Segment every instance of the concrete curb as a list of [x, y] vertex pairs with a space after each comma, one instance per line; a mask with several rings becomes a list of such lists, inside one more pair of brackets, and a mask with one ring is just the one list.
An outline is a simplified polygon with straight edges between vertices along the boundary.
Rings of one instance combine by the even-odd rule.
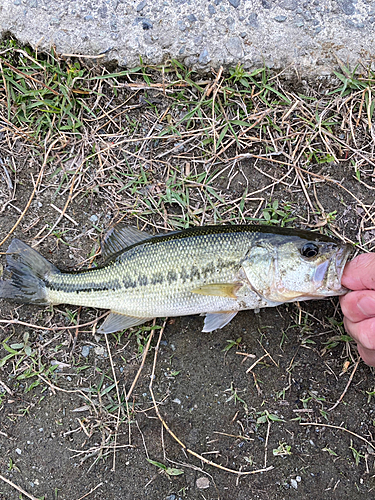
[[311, 1], [285, 0], [101, 0], [95, 3], [88, 0], [0, 0], [0, 36], [10, 33], [22, 43], [48, 51], [53, 44], [58, 53], [100, 56], [103, 61], [116, 61], [120, 67], [132, 68], [138, 65], [140, 56], [146, 63], [159, 64], [171, 58], [177, 59], [187, 66], [202, 71], [223, 66], [227, 68], [240, 63], [247, 69], [254, 69], [264, 65], [277, 69], [288, 69], [302, 76], [314, 76], [331, 74], [338, 61], [354, 66], [360, 61], [367, 66], [373, 63], [375, 56], [375, 2], [371, 0], [315, 0]]

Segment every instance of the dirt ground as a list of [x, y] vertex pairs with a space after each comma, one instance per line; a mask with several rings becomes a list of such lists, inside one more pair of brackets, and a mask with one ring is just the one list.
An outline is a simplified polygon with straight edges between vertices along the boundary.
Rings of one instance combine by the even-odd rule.
[[[185, 499], [226, 500], [314, 498], [318, 500], [370, 498], [374, 497], [375, 430], [373, 370], [360, 361], [354, 344], [345, 334], [337, 298], [240, 313], [224, 329], [202, 334], [203, 319], [199, 316], [170, 318], [162, 329], [163, 320], [106, 337], [96, 334], [96, 320], [104, 311], [64, 306], [39, 308], [0, 301], [0, 499], [33, 498], [53, 500]], [[231, 80], [223, 80], [214, 94], [223, 107], [216, 121], [216, 144], [210, 142], [210, 102], [195, 116], [191, 111], [207, 96], [186, 83], [187, 92], [180, 96], [181, 82], [170, 87], [174, 94], [163, 93], [161, 73], [151, 73], [147, 80], [141, 70], [135, 75], [83, 81], [81, 89], [92, 88], [93, 95], [86, 103], [94, 117], [83, 107], [76, 110], [83, 125], [64, 129], [56, 117], [53, 131], [37, 126], [26, 112], [21, 123], [22, 102], [10, 96], [10, 87], [4, 88], [0, 120], [0, 241], [13, 231], [0, 249], [3, 267], [5, 249], [14, 236], [26, 241], [63, 270], [78, 270], [92, 264], [103, 231], [119, 218], [155, 233], [196, 224], [261, 222], [316, 229], [357, 244], [357, 251], [372, 251], [375, 234], [373, 140], [361, 93], [326, 95], [341, 82], [312, 83], [272, 81], [291, 101], [256, 101], [261, 83], [248, 91], [251, 107], [242, 93], [224, 93]], [[253, 126], [242, 134], [245, 120], [235, 109], [245, 109]], [[236, 133], [222, 127], [220, 120], [231, 120]], [[89, 76], [106, 75], [109, 71], [91, 69]], [[140, 375], [127, 402], [126, 398], [139, 370]], [[16, 49], [13, 64], [23, 64]], [[150, 347], [141, 366], [151, 332]], [[150, 380], [158, 410], [151, 397]]]

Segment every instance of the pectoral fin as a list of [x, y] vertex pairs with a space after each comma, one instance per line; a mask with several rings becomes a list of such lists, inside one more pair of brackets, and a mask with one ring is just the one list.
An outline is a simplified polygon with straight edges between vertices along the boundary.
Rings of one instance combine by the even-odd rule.
[[193, 293], [204, 295], [209, 295], [227, 297], [237, 299], [237, 292], [242, 285], [241, 283], [217, 283], [213, 284], [203, 285], [191, 291]]
[[208, 313], [205, 318], [204, 325], [202, 332], [210, 332], [214, 330], [222, 328], [230, 322], [234, 317], [237, 313], [237, 311], [231, 312], [228, 312]]
[[98, 333], [103, 334], [113, 333], [122, 330], [135, 326], [142, 324], [152, 318], [139, 317], [129, 316], [113, 312], [111, 312], [107, 317], [101, 326], [98, 330]]

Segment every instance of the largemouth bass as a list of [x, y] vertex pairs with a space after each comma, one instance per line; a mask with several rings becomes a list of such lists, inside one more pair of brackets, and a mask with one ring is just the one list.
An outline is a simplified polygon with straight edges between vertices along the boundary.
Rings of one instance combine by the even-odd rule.
[[102, 333], [110, 333], [141, 324], [153, 318], [198, 314], [206, 314], [203, 331], [209, 332], [226, 325], [241, 310], [271, 307], [287, 302], [315, 299], [344, 294], [348, 291], [341, 286], [341, 276], [352, 247], [329, 237], [309, 231], [254, 225], [197, 227], [162, 235], [152, 236], [136, 229], [119, 224], [109, 231], [101, 251], [106, 261], [103, 266], [80, 272], [71, 273], [61, 271], [30, 247], [18, 239], [12, 241], [7, 252], [6, 280], [0, 280], [0, 297], [18, 302], [43, 305], [48, 304], [65, 304], [110, 309], [110, 313], [98, 331]]

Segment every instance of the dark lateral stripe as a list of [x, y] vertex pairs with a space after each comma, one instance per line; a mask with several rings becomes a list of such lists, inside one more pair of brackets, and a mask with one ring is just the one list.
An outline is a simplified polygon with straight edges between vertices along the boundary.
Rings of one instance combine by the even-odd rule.
[[211, 263], [207, 266], [200, 269], [195, 265], [187, 269], [183, 266], [180, 272], [170, 270], [165, 274], [158, 272], [149, 277], [140, 274], [136, 279], [128, 275], [105, 282], [86, 281], [76, 274], [69, 275], [70, 280], [64, 279], [64, 275], [58, 275], [63, 279], [60, 281], [46, 281], [47, 288], [53, 291], [66, 293], [97, 292], [110, 290], [115, 291], [134, 289], [138, 287], [145, 287], [149, 285], [154, 285], [166, 283], [170, 285], [179, 279], [183, 282], [198, 280], [202, 277], [206, 278], [215, 274], [227, 268], [235, 268], [236, 262], [219, 260], [215, 263]]
[[[114, 279], [108, 282], [80, 282], [78, 279], [77, 282], [58, 281], [46, 281], [46, 286], [51, 290], [58, 292], [71, 293], [88, 292], [105, 291], [110, 290], [115, 291], [120, 290], [133, 289], [139, 286], [141, 287], [148, 286], [149, 281], [146, 275], [139, 275], [137, 279], [134, 279], [129, 276], [125, 276], [121, 279]], [[163, 276], [161, 275], [158, 279], [163, 281]], [[71, 276], [77, 276], [76, 274]]]
[[59, 292], [71, 293], [80, 292], [100, 291], [111, 290], [118, 290], [122, 288], [121, 282], [117, 279], [111, 281], [106, 283], [84, 282], [66, 282], [46, 281], [46, 286], [51, 290]]

